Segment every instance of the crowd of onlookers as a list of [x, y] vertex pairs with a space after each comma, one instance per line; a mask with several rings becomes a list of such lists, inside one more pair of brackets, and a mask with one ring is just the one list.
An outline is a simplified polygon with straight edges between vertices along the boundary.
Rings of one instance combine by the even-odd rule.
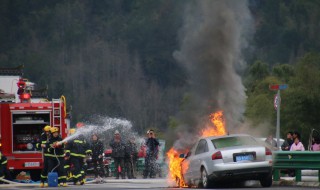
[[[306, 150], [305, 147], [301, 141], [301, 136], [299, 132], [295, 131], [293, 132], [288, 132], [285, 140], [281, 146], [281, 150], [284, 151], [304, 151]], [[320, 151], [320, 137], [314, 137], [313, 136], [312, 141], [311, 151]], [[265, 142], [276, 150], [278, 147], [277, 142], [274, 140], [272, 135], [269, 135]]]
[[[289, 132], [287, 133], [285, 141], [282, 143], [281, 148], [282, 151], [304, 151], [306, 150], [302, 142], [301, 141], [301, 136], [299, 132], [295, 131], [293, 132]], [[312, 144], [310, 148], [311, 151], [320, 151], [320, 140], [319, 136], [316, 136], [312, 138]], [[276, 150], [278, 149], [277, 142], [274, 140], [272, 135], [269, 135], [267, 139], [265, 141], [266, 143]], [[289, 176], [294, 177], [295, 175], [295, 170], [291, 169], [281, 171], [284, 173], [287, 173]]]
[[143, 155], [137, 155], [139, 154], [136, 143], [134, 138], [131, 138], [126, 144], [122, 139], [120, 133], [116, 130], [114, 134], [114, 138], [110, 141], [110, 146], [112, 149], [112, 153], [111, 155], [114, 161], [116, 177], [117, 180], [121, 176], [122, 180], [126, 178], [126, 174], [129, 179], [136, 178], [136, 163], [139, 156], [145, 158], [145, 168], [143, 174], [143, 178], [151, 177], [149, 178], [155, 178], [158, 169], [156, 161], [158, 157], [159, 149], [159, 142], [155, 136], [155, 132], [152, 129], [147, 131], [147, 137], [144, 144], [144, 148]]

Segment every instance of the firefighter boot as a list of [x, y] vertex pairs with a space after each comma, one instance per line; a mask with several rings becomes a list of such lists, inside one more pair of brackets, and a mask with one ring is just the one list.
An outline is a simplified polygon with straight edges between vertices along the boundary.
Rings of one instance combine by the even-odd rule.
[[42, 188], [44, 188], [44, 183], [42, 181], [40, 184], [41, 189]]
[[75, 185], [80, 185], [80, 182], [78, 181], [73, 183]]

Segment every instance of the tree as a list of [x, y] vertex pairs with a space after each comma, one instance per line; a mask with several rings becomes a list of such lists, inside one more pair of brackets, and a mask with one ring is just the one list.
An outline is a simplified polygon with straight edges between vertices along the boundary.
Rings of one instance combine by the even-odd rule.
[[304, 56], [297, 64], [294, 69], [295, 75], [289, 82], [289, 88], [282, 93], [286, 98], [282, 100], [283, 104], [282, 120], [281, 121], [284, 125], [283, 131], [290, 130], [296, 130], [302, 133], [304, 142], [307, 142], [308, 136], [312, 128], [319, 128], [320, 122], [319, 112], [320, 106], [320, 54], [310, 53]]

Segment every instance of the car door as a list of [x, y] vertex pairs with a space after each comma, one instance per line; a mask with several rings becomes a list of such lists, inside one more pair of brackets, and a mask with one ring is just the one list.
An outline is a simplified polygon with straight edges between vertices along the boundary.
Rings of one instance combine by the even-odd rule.
[[[197, 147], [198, 143], [197, 142], [191, 150], [190, 150], [189, 154], [186, 159], [183, 163], [182, 168], [183, 166], [183, 171], [185, 171], [184, 176], [185, 180], [188, 181], [193, 178], [193, 171], [194, 165], [193, 167], [194, 163], [194, 157], [195, 151]], [[186, 169], [187, 168], [189, 169]]]
[[206, 159], [208, 150], [208, 145], [206, 140], [205, 139], [201, 139], [198, 144], [197, 148], [196, 148], [194, 157], [193, 157], [192, 174], [193, 177], [192, 178], [196, 180], [200, 179], [201, 175], [200, 174], [200, 170], [202, 162]]

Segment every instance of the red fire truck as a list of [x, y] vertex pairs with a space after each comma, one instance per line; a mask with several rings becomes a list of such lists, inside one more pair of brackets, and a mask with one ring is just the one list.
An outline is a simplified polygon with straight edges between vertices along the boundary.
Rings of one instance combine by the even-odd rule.
[[0, 134], [1, 152], [8, 158], [8, 169], [15, 175], [22, 171], [30, 172], [31, 179], [36, 180], [40, 179], [40, 172], [43, 165], [43, 156], [41, 150], [37, 149], [36, 144], [40, 137], [43, 128], [47, 125], [59, 127], [61, 135], [63, 138], [67, 136], [67, 132], [69, 124], [66, 108], [66, 101], [63, 95], [58, 99], [52, 99], [50, 102], [45, 96], [46, 92], [37, 91], [34, 87], [34, 83], [29, 82], [22, 78], [22, 68], [8, 68], [6, 69], [0, 69]]

